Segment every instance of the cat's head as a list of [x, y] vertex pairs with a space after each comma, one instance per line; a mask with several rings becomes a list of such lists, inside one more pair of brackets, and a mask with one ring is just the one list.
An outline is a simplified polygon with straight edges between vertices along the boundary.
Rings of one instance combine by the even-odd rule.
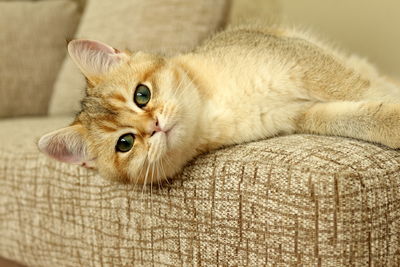
[[168, 58], [142, 53], [125, 53], [99, 42], [86, 40], [74, 40], [69, 43], [68, 48], [69, 54], [85, 76], [88, 83], [86, 95], [82, 101], [82, 109], [73, 123], [69, 126], [42, 136], [38, 144], [40, 150], [51, 157], [60, 161], [94, 167], [105, 177], [136, 183], [151, 183], [176, 174], [195, 153], [197, 119], [200, 101], [192, 80], [183, 68]]

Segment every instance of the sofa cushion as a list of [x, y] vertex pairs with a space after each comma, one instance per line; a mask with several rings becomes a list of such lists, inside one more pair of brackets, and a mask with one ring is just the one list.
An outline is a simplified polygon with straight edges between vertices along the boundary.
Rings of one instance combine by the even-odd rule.
[[[163, 52], [171, 53], [190, 49], [196, 45], [203, 39], [223, 25], [226, 18], [227, 0], [205, 0], [201, 1], [193, 0], [121, 0], [117, 3], [107, 0], [88, 0], [83, 17], [76, 36], [78, 38], [99, 40], [119, 49], [127, 49], [132, 51]], [[54, 92], [49, 110], [50, 114], [70, 114], [76, 112], [79, 108], [79, 102], [84, 93], [85, 81], [70, 58], [66, 58], [56, 83]]]
[[168, 183], [151, 188], [111, 182], [86, 169], [53, 161], [40, 154], [36, 149], [34, 141], [44, 132], [63, 126], [72, 119], [66, 118], [4, 120], [0, 125], [0, 255], [30, 266], [97, 266], [103, 265], [126, 266], [184, 266], [199, 265], [214, 266], [313, 265], [334, 266], [399, 265], [400, 217], [400, 152], [380, 146], [346, 138], [305, 135], [286, 136], [234, 146], [203, 155], [192, 161], [183, 172]]
[[76, 3], [68, 0], [60, 0], [56, 1], [0, 1], [0, 23], [1, 27], [0, 36], [0, 117], [6, 117], [22, 115], [31, 115], [46, 114], [55, 79], [65, 55], [65, 40], [72, 37], [79, 22], [79, 11]]
[[281, 19], [281, 15], [280, 2], [273, 0], [254, 0], [250, 1], [246, 0], [230, 0], [230, 10], [228, 18], [228, 24], [233, 25], [239, 25], [244, 23], [267, 24], [265, 25], [278, 23]]

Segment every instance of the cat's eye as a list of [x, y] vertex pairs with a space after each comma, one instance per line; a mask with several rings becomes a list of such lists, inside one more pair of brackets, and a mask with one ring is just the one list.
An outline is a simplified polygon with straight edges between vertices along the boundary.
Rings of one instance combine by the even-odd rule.
[[130, 134], [125, 134], [119, 137], [119, 138], [116, 145], [116, 151], [121, 152], [126, 152], [130, 151], [133, 146], [135, 137], [134, 136], [133, 134], [129, 133]]
[[150, 89], [145, 85], [141, 84], [137, 86], [135, 91], [134, 94], [134, 101], [137, 106], [141, 108], [147, 105], [150, 100], [151, 96], [151, 94]]

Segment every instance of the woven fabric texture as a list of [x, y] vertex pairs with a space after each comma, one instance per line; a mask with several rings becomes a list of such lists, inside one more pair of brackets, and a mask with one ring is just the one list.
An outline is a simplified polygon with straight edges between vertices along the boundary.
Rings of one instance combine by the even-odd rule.
[[66, 53], [65, 48], [65, 40], [72, 37], [78, 25], [80, 15], [77, 3], [67, 0], [60, 0], [56, 1], [0, 1], [0, 23], [1, 27], [0, 38], [0, 117], [7, 117], [23, 115], [42, 115], [47, 113], [48, 106], [56, 78]]
[[[226, 0], [205, 0], [201, 1], [193, 0], [121, 0], [117, 3], [107, 0], [88, 0], [86, 6], [84, 14], [77, 33], [76, 38], [92, 39], [102, 41], [122, 50], [127, 49], [133, 51], [160, 52], [171, 53], [185, 51], [192, 48], [209, 35], [222, 27], [225, 21], [228, 5]], [[70, 58], [66, 58], [56, 83], [49, 110], [49, 114], [72, 114], [79, 109], [79, 102], [84, 93], [85, 83], [84, 79]]]
[[380, 146], [345, 138], [304, 135], [285, 136], [226, 148], [199, 157], [193, 161], [173, 180], [161, 187], [145, 188], [110, 182], [98, 176], [94, 171], [53, 161], [39, 154], [33, 141], [43, 133], [71, 122], [70, 118], [3, 120], [0, 125], [0, 255], [30, 266], [264, 266], [280, 265], [331, 266], [400, 266], [400, 152]]

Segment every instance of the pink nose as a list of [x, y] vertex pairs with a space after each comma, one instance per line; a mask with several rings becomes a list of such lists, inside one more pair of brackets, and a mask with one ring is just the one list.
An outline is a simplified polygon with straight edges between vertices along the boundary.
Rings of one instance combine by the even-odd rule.
[[151, 136], [152, 136], [157, 132], [163, 131], [159, 125], [158, 120], [159, 119], [156, 119], [155, 124], [153, 126], [153, 130]]
[[154, 131], [157, 132], [162, 131], [162, 130], [159, 126], [155, 126]]

